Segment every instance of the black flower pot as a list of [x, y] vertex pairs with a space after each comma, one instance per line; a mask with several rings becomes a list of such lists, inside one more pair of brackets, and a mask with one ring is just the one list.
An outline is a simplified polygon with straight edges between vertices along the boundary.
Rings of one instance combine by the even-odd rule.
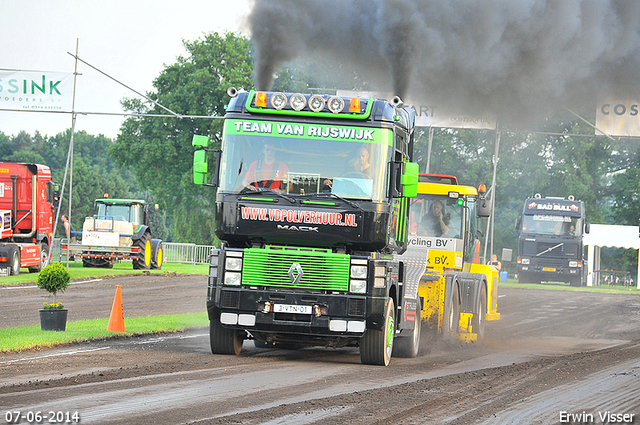
[[43, 331], [65, 331], [66, 327], [68, 309], [40, 309], [39, 312], [40, 313], [41, 329]]

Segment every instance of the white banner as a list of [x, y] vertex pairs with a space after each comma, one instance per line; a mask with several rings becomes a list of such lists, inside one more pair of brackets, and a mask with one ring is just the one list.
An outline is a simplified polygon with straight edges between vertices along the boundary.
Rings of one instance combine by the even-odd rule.
[[0, 109], [50, 111], [59, 111], [70, 112], [72, 107], [73, 87], [73, 73], [67, 73], [44, 71], [0, 70]]
[[637, 90], [629, 89], [622, 95], [618, 96], [611, 94], [598, 102], [596, 113], [596, 134], [600, 135], [604, 134], [615, 136], [623, 136], [640, 137], [640, 94]]
[[[492, 130], [496, 129], [497, 118], [495, 114], [487, 113], [482, 115], [472, 114], [465, 114], [458, 111], [452, 111], [440, 105], [429, 105], [415, 99], [408, 98], [402, 99], [405, 105], [415, 108], [416, 114], [416, 120], [415, 125], [419, 127], [463, 128], [464, 129], [479, 129]], [[391, 93], [371, 92], [363, 91], [338, 90], [336, 95], [347, 97], [374, 97], [380, 99], [384, 99], [391, 100], [393, 96]]]

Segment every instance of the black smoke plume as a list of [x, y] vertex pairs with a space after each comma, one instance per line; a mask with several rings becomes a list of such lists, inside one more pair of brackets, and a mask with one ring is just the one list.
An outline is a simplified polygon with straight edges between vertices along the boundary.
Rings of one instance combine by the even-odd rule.
[[397, 95], [447, 104], [457, 108], [492, 110], [508, 118], [546, 112], [557, 105], [578, 106], [594, 102], [597, 92], [640, 82], [640, 3], [636, 0], [324, 0], [256, 0], [249, 21], [256, 52], [255, 84], [260, 89], [270, 89], [275, 70], [298, 57], [314, 59], [324, 64], [349, 62], [352, 67], [366, 73], [371, 89], [392, 91]]

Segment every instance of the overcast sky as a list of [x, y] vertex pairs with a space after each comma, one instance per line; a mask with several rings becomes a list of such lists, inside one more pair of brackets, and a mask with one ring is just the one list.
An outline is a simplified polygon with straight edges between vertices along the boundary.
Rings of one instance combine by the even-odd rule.
[[[78, 41], [78, 57], [140, 93], [151, 91], [153, 81], [167, 65], [175, 63], [177, 57], [185, 54], [182, 40], [193, 42], [207, 32], [237, 31], [247, 34], [245, 20], [250, 10], [250, 0], [183, 0], [179, 1], [157, 0], [0, 0], [0, 69], [70, 72], [74, 72], [75, 60], [68, 52], [74, 53]], [[123, 113], [119, 100], [125, 97], [137, 97], [137, 95], [80, 62], [76, 93], [76, 111]], [[52, 136], [71, 128], [71, 114], [0, 111], [0, 131], [8, 135], [15, 135], [24, 130], [33, 135], [37, 131], [44, 135]], [[76, 129], [115, 138], [124, 117], [82, 115], [77, 118]]]

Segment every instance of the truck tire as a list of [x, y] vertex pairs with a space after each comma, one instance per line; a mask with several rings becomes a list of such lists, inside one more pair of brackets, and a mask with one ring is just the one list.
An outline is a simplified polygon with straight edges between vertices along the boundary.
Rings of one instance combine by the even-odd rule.
[[20, 271], [21, 257], [20, 249], [19, 246], [12, 246], [11, 249], [10, 258], [11, 258], [9, 274], [12, 275], [19, 275]]
[[164, 258], [164, 252], [163, 247], [162, 240], [158, 239], [151, 239], [151, 250], [152, 254], [151, 263], [151, 269], [160, 270], [162, 266]]
[[385, 312], [383, 327], [381, 330], [370, 329], [366, 329], [364, 336], [360, 339], [360, 352], [361, 362], [365, 364], [387, 366], [389, 363], [392, 355], [395, 330], [395, 320], [394, 315], [395, 311], [395, 307], [393, 299], [389, 298]]
[[482, 283], [478, 311], [474, 313], [472, 324], [472, 330], [477, 336], [477, 342], [480, 343], [484, 339], [487, 304], [487, 291], [484, 283]]
[[33, 267], [29, 267], [29, 272], [34, 273], [38, 273], [49, 264], [49, 252], [48, 245], [45, 243], [41, 243], [40, 248], [40, 264], [37, 266]]
[[457, 283], [453, 287], [451, 298], [445, 307], [443, 329], [443, 340], [448, 343], [452, 343], [456, 341], [460, 318], [460, 308], [459, 293]]
[[416, 304], [415, 314], [416, 320], [414, 329], [411, 335], [407, 336], [398, 337], [394, 344], [393, 357], [413, 358], [417, 356], [419, 352], [421, 335], [421, 313], [420, 304], [419, 300]]
[[138, 257], [133, 260], [133, 269], [137, 269], [148, 270], [151, 266], [152, 251], [151, 246], [151, 238], [149, 233], [145, 232], [142, 237], [134, 241], [133, 245], [139, 248]]
[[218, 318], [210, 318], [210, 345], [212, 354], [218, 354], [239, 355], [242, 348], [243, 340], [241, 332], [236, 330], [223, 327]]

